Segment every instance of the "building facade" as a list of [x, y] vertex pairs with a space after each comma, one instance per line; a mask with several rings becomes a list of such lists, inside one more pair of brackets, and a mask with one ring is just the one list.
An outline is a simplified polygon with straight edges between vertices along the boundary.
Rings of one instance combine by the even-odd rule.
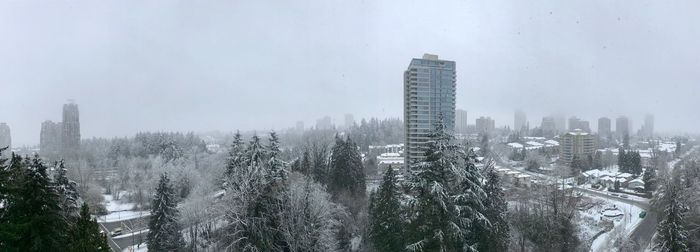
[[81, 140], [79, 114], [78, 105], [71, 101], [68, 102], [70, 103], [64, 104], [62, 116], [63, 122], [55, 122], [48, 120], [42, 123], [40, 135], [40, 154], [47, 160], [64, 158], [65, 159], [74, 159], [78, 158]]
[[405, 163], [406, 167], [416, 162], [423, 160], [429, 138], [429, 133], [435, 129], [435, 125], [439, 120], [440, 115], [442, 115], [444, 124], [449, 131], [454, 131], [455, 123], [456, 97], [456, 65], [455, 61], [440, 60], [437, 55], [425, 54], [421, 59], [413, 58], [404, 74], [404, 115], [405, 137]]
[[645, 137], [653, 137], [654, 129], [654, 116], [650, 114], [647, 114], [645, 117], [643, 126], [642, 127], [639, 134]]
[[553, 117], [543, 117], [542, 120], [540, 127], [542, 129], [542, 133], [544, 137], [548, 138], [552, 138], [556, 135], [557, 135], [558, 130], [557, 130], [555, 121]]
[[468, 121], [467, 110], [458, 109], [456, 110], [455, 121], [455, 132], [457, 133], [464, 134], [468, 133]]
[[514, 126], [513, 130], [517, 132], [521, 132], [526, 131], [527, 127], [527, 119], [526, 115], [523, 111], [519, 110], [516, 110], [514, 114]]
[[63, 111], [62, 118], [63, 116], [62, 129], [62, 145], [63, 153], [65, 158], [76, 158], [80, 149], [80, 141], [81, 137], [80, 132], [80, 126], [78, 105], [71, 101], [68, 103], [63, 105]]
[[41, 123], [40, 142], [40, 152], [41, 156], [45, 159], [56, 159], [61, 156], [62, 144], [62, 138], [63, 126], [61, 122], [55, 122], [48, 120]]
[[569, 131], [573, 131], [577, 129], [581, 129], [583, 131], [591, 133], [590, 132], [590, 124], [588, 121], [582, 120], [576, 117], [572, 117], [570, 118], [569, 119]]
[[605, 138], [609, 137], [611, 134], [611, 121], [609, 118], [605, 117], [602, 117], [598, 119], [598, 131], [597, 131], [600, 136], [600, 137]]
[[575, 155], [576, 156], [584, 160], [590, 155], [592, 156], [597, 148], [596, 143], [596, 138], [591, 134], [578, 129], [560, 136], [560, 155], [559, 162], [563, 164], [570, 165]]
[[625, 136], [625, 135], [629, 135], [630, 126], [629, 125], [629, 120], [626, 116], [621, 116], [616, 119], [616, 131], [615, 133], [618, 138], [621, 138]]
[[490, 133], [494, 131], [495, 129], [495, 120], [494, 120], [489, 117], [485, 117], [481, 117], [476, 119], [476, 129], [478, 133]]
[[4, 123], [0, 123], [0, 148], [3, 148], [7, 147], [6, 151], [2, 153], [4, 158], [5, 156], [6, 158], [11, 156], [11, 147], [12, 149], [11, 142], [11, 134], [9, 125], [3, 122]]

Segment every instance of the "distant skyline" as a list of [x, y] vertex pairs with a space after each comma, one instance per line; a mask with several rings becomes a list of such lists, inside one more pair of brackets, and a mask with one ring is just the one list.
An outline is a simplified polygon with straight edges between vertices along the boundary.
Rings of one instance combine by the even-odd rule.
[[60, 121], [62, 104], [73, 98], [80, 108], [82, 138], [132, 136], [139, 131], [204, 131], [265, 130], [292, 127], [301, 119], [308, 128], [326, 114], [342, 125], [344, 113], [352, 113], [358, 122], [363, 118], [402, 118], [402, 75], [410, 60], [429, 53], [457, 62], [457, 108], [468, 111], [470, 125], [480, 116], [491, 116], [498, 126], [512, 125], [514, 110], [524, 110], [531, 127], [538, 126], [543, 116], [558, 112], [590, 121], [592, 129], [597, 129], [597, 118], [627, 115], [637, 131], [647, 113], [655, 115], [655, 132], [699, 132], [700, 123], [700, 98], [700, 30], [699, 1], [660, 2], [656, 1], [458, 1], [321, 1], [287, 2], [246, 1], [214, 2], [157, 1], [0, 1], [0, 121], [10, 125], [14, 146], [38, 144], [41, 121]]

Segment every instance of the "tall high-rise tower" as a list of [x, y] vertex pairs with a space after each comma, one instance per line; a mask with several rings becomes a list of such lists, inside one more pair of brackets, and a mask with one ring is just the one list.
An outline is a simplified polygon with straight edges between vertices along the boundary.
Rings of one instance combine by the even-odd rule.
[[520, 110], [516, 110], [514, 116], [514, 126], [513, 130], [517, 132], [523, 131], [526, 126], [527, 120], [526, 114], [522, 111]]
[[62, 134], [62, 149], [63, 153], [66, 158], [75, 158], [80, 148], [80, 129], [79, 114], [78, 105], [71, 101], [67, 102], [69, 103], [63, 105], [63, 109]]
[[10, 128], [7, 124], [3, 122], [4, 123], [0, 123], [0, 148], [2, 148], [9, 147], [6, 151], [2, 153], [5, 157], [10, 157], [11, 149], [11, 135]]
[[598, 121], [598, 135], [602, 138], [606, 138], [610, 136], [611, 132], [611, 121], [609, 118], [605, 117], [601, 117]]
[[642, 127], [641, 134], [646, 137], [651, 137], [653, 136], [654, 128], [654, 116], [651, 114], [647, 114], [645, 117], [643, 126]]
[[629, 135], [630, 126], [629, 124], [629, 120], [626, 116], [621, 116], [616, 119], [616, 131], [615, 133], [618, 138], [621, 138], [625, 136], [625, 135]]
[[455, 122], [456, 96], [456, 63], [452, 61], [440, 60], [437, 55], [425, 54], [421, 59], [414, 58], [404, 73], [404, 113], [405, 135], [405, 161], [406, 167], [425, 158], [424, 154], [429, 140], [429, 133], [435, 129], [435, 124], [439, 119], [442, 114], [444, 124], [449, 131], [454, 131]]
[[468, 129], [468, 113], [466, 110], [458, 109], [456, 110], [455, 121], [455, 132], [458, 133], [462, 134], [466, 134]]

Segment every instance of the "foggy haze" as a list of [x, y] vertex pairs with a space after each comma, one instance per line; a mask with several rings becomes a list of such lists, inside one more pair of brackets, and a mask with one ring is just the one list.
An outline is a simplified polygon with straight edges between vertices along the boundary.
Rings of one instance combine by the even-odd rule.
[[479, 116], [493, 116], [497, 126], [512, 125], [515, 108], [525, 111], [532, 126], [539, 126], [542, 116], [557, 112], [591, 121], [593, 129], [599, 117], [629, 116], [637, 129], [646, 113], [655, 114], [657, 131], [697, 131], [700, 121], [697, 96], [700, 92], [700, 35], [700, 2], [610, 1], [453, 1], [436, 3], [432, 1], [385, 2], [365, 1], [234, 1], [192, 3], [183, 1], [72, 1], [68, 2], [0, 1], [0, 121], [9, 123], [15, 145], [38, 144], [42, 120], [60, 121], [62, 104], [72, 98], [80, 107], [82, 138], [130, 136], [139, 131], [265, 130], [292, 127], [297, 120], [304, 120], [308, 128], [326, 114], [342, 125], [342, 114], [353, 113], [356, 120], [365, 117], [402, 117], [403, 73], [411, 60], [429, 52], [457, 63], [457, 108], [468, 110], [470, 125]]

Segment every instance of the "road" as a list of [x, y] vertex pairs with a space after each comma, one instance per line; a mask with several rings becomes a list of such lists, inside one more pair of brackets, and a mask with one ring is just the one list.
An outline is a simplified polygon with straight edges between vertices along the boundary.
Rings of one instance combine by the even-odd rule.
[[122, 237], [115, 239], [111, 236], [111, 232], [118, 227], [122, 227], [124, 234], [127, 234], [133, 232], [137, 232], [146, 229], [149, 217], [150, 216], [146, 216], [138, 218], [113, 222], [101, 222], [99, 223], [101, 230], [107, 234], [107, 239], [111, 249], [116, 252], [120, 252], [128, 246], [142, 243], [145, 240], [147, 232], [143, 232], [132, 236], [126, 237]]

